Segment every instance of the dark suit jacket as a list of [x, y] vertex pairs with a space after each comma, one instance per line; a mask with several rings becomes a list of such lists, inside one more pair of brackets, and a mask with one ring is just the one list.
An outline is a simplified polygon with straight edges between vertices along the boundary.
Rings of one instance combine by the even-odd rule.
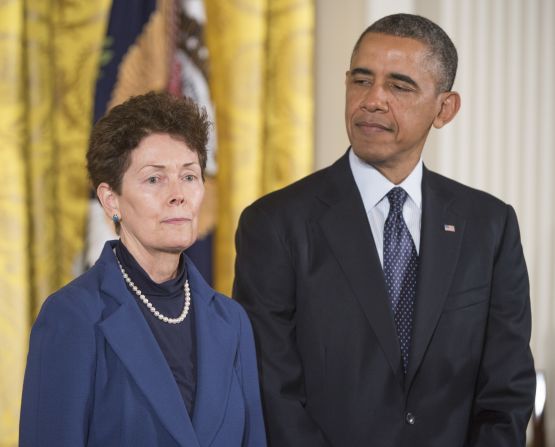
[[50, 297], [43, 306], [32, 331], [23, 394], [20, 428], [20, 443], [22, 447], [37, 446], [162, 447], [239, 446], [259, 447], [266, 444], [259, 393], [254, 346], [251, 328], [245, 313], [237, 303], [213, 291], [204, 281], [190, 260], [186, 259], [188, 275], [195, 314], [197, 337], [197, 389], [193, 416], [188, 414], [172, 373], [134, 297], [129, 293], [115, 260], [111, 243], [107, 243], [98, 262], [86, 273]]
[[[236, 238], [237, 254], [234, 297], [242, 303], [252, 320], [258, 352], [261, 386], [269, 443], [272, 447], [367, 446], [477, 447], [524, 446], [525, 430], [532, 409], [535, 386], [534, 367], [529, 345], [531, 327], [528, 278], [514, 209], [487, 194], [469, 188], [425, 169], [422, 182], [423, 206], [418, 284], [409, 367], [406, 377], [402, 371], [401, 356], [381, 266], [363, 204], [345, 155], [336, 164], [255, 202], [242, 213]], [[455, 226], [455, 232], [445, 230], [445, 225]]]

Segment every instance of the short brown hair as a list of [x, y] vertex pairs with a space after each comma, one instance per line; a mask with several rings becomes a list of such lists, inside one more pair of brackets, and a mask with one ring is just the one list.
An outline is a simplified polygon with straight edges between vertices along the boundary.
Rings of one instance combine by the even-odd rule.
[[144, 138], [152, 134], [167, 134], [184, 142], [192, 151], [197, 152], [203, 175], [207, 159], [207, 146], [210, 123], [205, 109], [198, 106], [192, 99], [173, 96], [168, 93], [150, 92], [143, 95], [135, 96], [112, 109], [94, 125], [91, 135], [87, 155], [87, 166], [90, 179], [95, 190], [103, 182], [107, 183], [116, 193], [120, 194], [123, 176], [130, 164], [130, 156]]

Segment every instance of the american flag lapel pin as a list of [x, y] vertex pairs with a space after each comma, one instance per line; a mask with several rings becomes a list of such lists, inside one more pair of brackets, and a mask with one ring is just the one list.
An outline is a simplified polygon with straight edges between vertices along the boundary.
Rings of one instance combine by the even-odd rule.
[[444, 224], [444, 231], [449, 232], [455, 232], [455, 226], [453, 225], [448, 224]]

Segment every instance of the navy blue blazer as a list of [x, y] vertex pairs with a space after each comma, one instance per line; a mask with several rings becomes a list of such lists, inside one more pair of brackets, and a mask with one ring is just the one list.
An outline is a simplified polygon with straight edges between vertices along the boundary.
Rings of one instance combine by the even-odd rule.
[[20, 426], [20, 443], [21, 447], [36, 446], [134, 446], [230, 447], [237, 446], [259, 447], [266, 445], [252, 332], [247, 316], [239, 304], [216, 292], [208, 286], [190, 260], [186, 258], [188, 274], [195, 311], [197, 338], [197, 389], [193, 414], [189, 416], [169, 367], [135, 299], [127, 289], [112, 251], [113, 241], [107, 243], [97, 263], [87, 272], [48, 298], [44, 304], [32, 330], [23, 393]]

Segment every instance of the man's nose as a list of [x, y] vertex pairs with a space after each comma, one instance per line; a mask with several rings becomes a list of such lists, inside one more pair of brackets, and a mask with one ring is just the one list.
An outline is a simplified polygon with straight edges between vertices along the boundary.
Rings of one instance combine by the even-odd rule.
[[379, 111], [383, 112], [387, 112], [389, 109], [387, 93], [382, 85], [378, 84], [373, 84], [375, 85], [370, 86], [366, 93], [363, 101], [361, 107], [370, 112], [375, 112]]

